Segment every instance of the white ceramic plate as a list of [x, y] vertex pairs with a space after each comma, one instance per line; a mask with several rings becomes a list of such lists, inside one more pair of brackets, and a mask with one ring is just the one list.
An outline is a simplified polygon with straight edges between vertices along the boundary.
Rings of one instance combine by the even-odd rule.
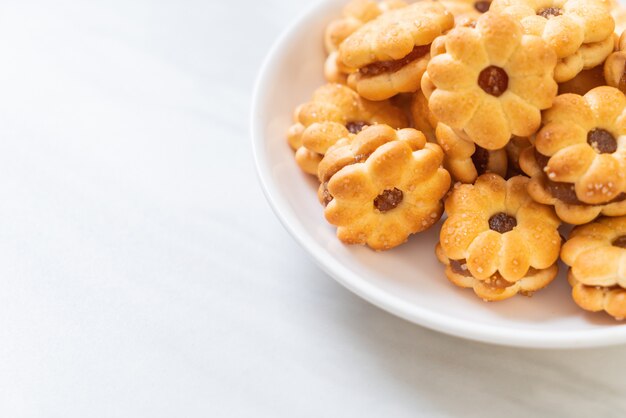
[[471, 290], [458, 288], [449, 283], [434, 255], [434, 247], [438, 239], [439, 225], [424, 233], [412, 237], [408, 243], [388, 252], [378, 253], [363, 247], [342, 245], [335, 236], [335, 229], [323, 219], [323, 210], [316, 197], [317, 182], [300, 171], [286, 142], [285, 133], [292, 121], [292, 112], [296, 105], [309, 100], [314, 89], [324, 83], [322, 72], [324, 57], [322, 35], [326, 22], [339, 15], [344, 2], [335, 0], [324, 0], [315, 6], [289, 27], [277, 41], [268, 56], [258, 78], [252, 108], [252, 137], [259, 176], [269, 202], [286, 228], [313, 257], [325, 271], [350, 290], [374, 304], [400, 317], [432, 329], [465, 338], [504, 345], [543, 348], [570, 348], [612, 345], [626, 342], [626, 326], [617, 323], [604, 314], [591, 314], [581, 311], [571, 300], [569, 287], [562, 273], [549, 287], [529, 298], [518, 296], [503, 302], [486, 303], [476, 298]]

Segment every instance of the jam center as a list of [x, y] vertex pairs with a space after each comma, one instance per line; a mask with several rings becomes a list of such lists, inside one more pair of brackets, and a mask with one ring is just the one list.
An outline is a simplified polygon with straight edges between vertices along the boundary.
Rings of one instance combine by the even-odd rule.
[[478, 78], [478, 85], [487, 93], [496, 97], [502, 95], [507, 90], [509, 81], [507, 73], [502, 68], [495, 66], [489, 66], [482, 70]]
[[626, 249], [626, 235], [622, 235], [613, 241], [612, 244], [614, 246]]
[[497, 273], [492, 276], [486, 280], [484, 281], [484, 285], [493, 289], [500, 290], [505, 289], [509, 287], [515, 283], [509, 282], [501, 276], [501, 274], [497, 272]]
[[330, 193], [328, 189], [328, 182], [324, 182], [322, 185], [322, 191], [321, 198], [323, 206], [325, 207], [333, 200], [333, 196]]
[[[595, 206], [579, 200], [576, 194], [574, 184], [562, 182], [554, 182], [547, 179], [546, 184], [547, 189], [553, 197], [568, 205], [585, 206]], [[621, 202], [626, 200], [626, 193], [622, 193], [610, 201], [601, 205]]]
[[578, 198], [575, 191], [574, 184], [568, 183], [548, 181], [547, 187], [553, 197], [561, 201], [566, 204], [573, 205], [584, 205]]
[[360, 73], [365, 76], [375, 76], [383, 73], [394, 72], [399, 70], [410, 63], [424, 56], [430, 52], [430, 44], [426, 45], [415, 46], [411, 53], [404, 57], [398, 60], [375, 62], [359, 69]]
[[362, 131], [362, 129], [370, 125], [366, 122], [362, 121], [350, 121], [352, 122], [348, 122], [345, 126], [349, 132], [353, 134], [357, 134]]
[[476, 149], [474, 153], [471, 157], [473, 163], [476, 169], [478, 176], [486, 173], [488, 168], [489, 160], [489, 152], [483, 148], [476, 146]]
[[466, 277], [472, 277], [472, 276], [468, 268], [467, 263], [465, 259], [457, 260], [452, 260], [451, 258], [450, 262], [450, 266], [452, 270], [456, 273]]
[[391, 210], [395, 208], [402, 202], [403, 198], [403, 192], [397, 188], [385, 190], [374, 199], [374, 207], [383, 213]]
[[609, 132], [605, 130], [600, 128], [596, 128], [588, 133], [587, 137], [587, 141], [597, 153], [601, 154], [608, 153], [614, 153], [617, 149], [617, 142], [614, 136]]
[[478, 12], [483, 13], [487, 12], [489, 10], [491, 3], [491, 1], [478, 1], [474, 3], [474, 7]]
[[547, 19], [558, 16], [562, 14], [562, 10], [560, 8], [550, 7], [546, 7], [548, 8], [543, 8], [539, 10], [538, 10], [536, 14], [543, 17]]
[[489, 220], [489, 228], [492, 230], [503, 234], [512, 230], [517, 226], [517, 222], [515, 218], [506, 214], [502, 212], [499, 212], [491, 217]]

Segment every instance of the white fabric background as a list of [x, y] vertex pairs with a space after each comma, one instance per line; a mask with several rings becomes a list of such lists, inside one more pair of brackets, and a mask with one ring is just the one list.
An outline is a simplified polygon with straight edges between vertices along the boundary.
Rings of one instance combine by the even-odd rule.
[[319, 270], [281, 227], [262, 196], [253, 166], [248, 129], [251, 88], [261, 61], [276, 36], [311, 0], [168, 1], [124, 0], [72, 1], [3, 0], [0, 7], [0, 417], [313, 417], [584, 416], [623, 417], [626, 413], [626, 347], [575, 351], [541, 351], [510, 349], [469, 342], [428, 331], [387, 314], [352, 295]]

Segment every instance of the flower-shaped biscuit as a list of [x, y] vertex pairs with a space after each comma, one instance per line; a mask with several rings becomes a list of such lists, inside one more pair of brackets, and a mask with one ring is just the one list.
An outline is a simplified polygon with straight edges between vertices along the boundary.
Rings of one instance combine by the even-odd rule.
[[372, 0], [351, 0], [343, 9], [342, 17], [329, 23], [325, 31], [325, 46], [328, 53], [332, 52], [337, 50], [342, 42], [350, 35], [366, 23], [376, 18], [387, 11], [404, 7], [408, 4], [401, 0], [384, 0], [379, 2]]
[[349, 76], [348, 82], [364, 97], [371, 100], [383, 100], [400, 93], [419, 91], [421, 78], [429, 58], [430, 43], [454, 25], [454, 18], [440, 3], [427, 0], [415, 3], [403, 8], [389, 11], [362, 26], [342, 42], [339, 48], [340, 58], [345, 66], [358, 70]]
[[313, 175], [317, 175], [317, 166], [328, 148], [340, 139], [357, 133], [365, 126], [381, 123], [397, 128], [408, 126], [407, 118], [402, 110], [394, 106], [388, 101], [372, 102], [364, 99], [348, 87], [340, 84], [328, 84], [315, 91], [312, 101], [299, 106], [294, 113], [295, 124], [288, 131], [288, 142], [296, 152], [295, 158], [302, 170]]
[[444, 151], [445, 155], [444, 160], [444, 166], [450, 173], [453, 179], [462, 183], [473, 183], [478, 176], [487, 173], [495, 173], [501, 176], [505, 176], [507, 172], [507, 155], [504, 149], [489, 151], [484, 149], [469, 141], [465, 140], [455, 133], [455, 131], [443, 123], [439, 123], [436, 128], [436, 137], [437, 141]]
[[614, 218], [602, 218], [593, 223], [578, 227], [573, 230], [568, 241], [564, 244], [561, 253], [561, 258], [570, 268], [568, 279], [573, 288], [573, 297], [576, 303], [584, 309], [596, 312], [603, 310], [618, 319], [626, 318], [626, 216]]
[[479, 296], [486, 300], [499, 300], [510, 297], [519, 292], [528, 294], [545, 286], [555, 277], [558, 270], [556, 265], [561, 245], [561, 240], [558, 230], [560, 222], [551, 207], [535, 203], [525, 190], [529, 179], [519, 175], [506, 181], [496, 174], [484, 174], [478, 178], [474, 185], [463, 184], [455, 186], [444, 205], [449, 217], [442, 226], [437, 254], [440, 261], [446, 265], [446, 275], [455, 284], [465, 287], [472, 287]]
[[593, 89], [583, 96], [572, 94], [561, 95], [556, 98], [552, 108], [544, 112], [542, 129], [537, 133], [535, 140], [535, 148], [544, 164], [543, 170], [551, 182], [573, 184], [577, 200], [586, 204], [605, 204], [614, 200], [626, 192], [626, 97], [618, 89], [604, 86]]
[[521, 24], [509, 16], [487, 12], [479, 18], [475, 28], [465, 27], [456, 27], [445, 36], [445, 52], [432, 57], [422, 81], [422, 88], [429, 101], [430, 109], [441, 122], [459, 131], [470, 140], [485, 149], [492, 150], [503, 148], [512, 136], [530, 136], [539, 128], [541, 121], [541, 110], [550, 107], [557, 91], [557, 85], [551, 76], [556, 62], [555, 52], [539, 36], [524, 35]]
[[443, 211], [441, 200], [450, 187], [450, 178], [448, 172], [441, 167], [443, 153], [438, 145], [426, 142], [423, 134], [413, 129], [403, 129], [397, 132], [380, 126], [374, 126], [365, 130], [354, 138], [355, 143], [359, 141], [359, 137], [377, 134], [383, 137], [380, 142], [385, 142], [362, 162], [346, 165], [334, 174], [328, 182], [329, 202], [325, 209], [325, 217], [332, 224], [337, 226], [337, 236], [343, 242], [349, 244], [366, 244], [376, 250], [387, 250], [405, 242], [410, 235], [425, 230], [437, 222]]
[[326, 206], [333, 199], [328, 190], [328, 183], [334, 174], [347, 165], [363, 162], [378, 148], [388, 142], [399, 140], [408, 140], [413, 148], [420, 149], [424, 148], [426, 141], [425, 136], [419, 131], [412, 129], [402, 129], [397, 131], [387, 125], [382, 124], [364, 128], [358, 135], [340, 139], [337, 143], [328, 148], [326, 153], [318, 165], [318, 177], [320, 184], [318, 191], [318, 197], [322, 206]]
[[624, 31], [619, 38], [617, 51], [608, 56], [604, 64], [604, 77], [608, 85], [617, 88], [624, 93], [626, 93], [626, 31]]
[[372, 0], [352, 0], [344, 7], [342, 17], [329, 23], [326, 28], [324, 37], [326, 49], [329, 54], [325, 63], [324, 71], [327, 81], [334, 82], [346, 83], [347, 79], [347, 75], [354, 71], [344, 65], [339, 59], [338, 47], [351, 34], [366, 23], [374, 19], [386, 11], [400, 8], [406, 6], [405, 2], [401, 0], [386, 0], [379, 2]]
[[602, 0], [494, 0], [490, 9], [511, 15], [522, 23], [527, 34], [540, 35], [555, 51], [559, 59], [555, 72], [555, 79], [559, 82], [567, 81], [572, 78], [582, 70], [592, 68], [602, 63], [613, 47], [613, 38], [614, 22], [607, 4]]
[[450, 173], [454, 181], [465, 183], [472, 183], [478, 176], [487, 172], [493, 172], [504, 176], [507, 171], [507, 158], [505, 150], [488, 151], [460, 137], [456, 132], [446, 125], [439, 122], [430, 109], [427, 100], [422, 91], [414, 94], [410, 109], [414, 126], [425, 134], [429, 141], [438, 143], [444, 151], [444, 166]]
[[581, 225], [592, 221], [600, 215], [611, 216], [621, 216], [626, 215], [626, 199], [622, 196], [618, 196], [615, 200], [605, 204], [591, 205], [580, 201], [577, 197], [573, 184], [569, 183], [554, 182], [549, 179], [544, 172], [546, 157], [538, 153], [533, 145], [523, 150], [520, 156], [519, 164], [523, 171], [531, 177], [528, 187], [528, 192], [535, 201], [548, 205], [553, 205], [558, 216], [563, 221], [575, 225]]

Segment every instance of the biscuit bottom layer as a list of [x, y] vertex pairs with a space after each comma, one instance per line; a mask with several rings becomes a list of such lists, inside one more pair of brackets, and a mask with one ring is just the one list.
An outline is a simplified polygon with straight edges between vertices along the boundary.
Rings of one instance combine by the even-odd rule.
[[[479, 280], [486, 286], [493, 289], [505, 289], [515, 284], [515, 282], [508, 282], [498, 271], [487, 279], [477, 279], [470, 273], [465, 260], [457, 260], [449, 259], [450, 267], [453, 272], [462, 276]], [[530, 267], [525, 277], [533, 276], [539, 272], [537, 269]]]
[[594, 312], [600, 312], [604, 311], [617, 320], [623, 320], [626, 316], [626, 289], [619, 286], [612, 286], [608, 287], [584, 285], [573, 275], [571, 268], [568, 273], [568, 280], [572, 288], [572, 298], [578, 306], [587, 311]]
[[449, 259], [451, 270], [455, 273], [461, 275], [465, 277], [472, 278], [483, 281], [485, 285], [491, 288], [496, 289], [504, 289], [514, 284], [513, 282], [510, 282], [503, 278], [498, 271], [487, 279], [483, 280], [473, 277], [468, 268], [465, 260], [455, 260]]
[[510, 298], [518, 294], [529, 296], [550, 284], [556, 276], [558, 272], [558, 266], [556, 263], [544, 269], [537, 269], [530, 267], [523, 278], [512, 282], [508, 281], [498, 272], [485, 279], [479, 279], [474, 277], [469, 270], [465, 259], [452, 259], [448, 258], [440, 244], [438, 244], [435, 252], [438, 259], [441, 263], [445, 265], [445, 276], [455, 285], [464, 288], [472, 288], [475, 294], [482, 299], [486, 301], [498, 301]]
[[360, 74], [367, 77], [371, 77], [386, 73], [395, 72], [412, 62], [426, 55], [430, 52], [430, 44], [426, 45], [415, 46], [411, 53], [404, 57], [398, 60], [382, 61], [373, 63], [359, 69]]

